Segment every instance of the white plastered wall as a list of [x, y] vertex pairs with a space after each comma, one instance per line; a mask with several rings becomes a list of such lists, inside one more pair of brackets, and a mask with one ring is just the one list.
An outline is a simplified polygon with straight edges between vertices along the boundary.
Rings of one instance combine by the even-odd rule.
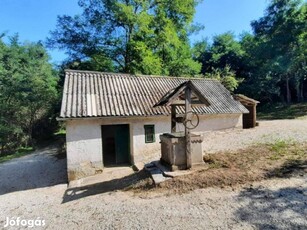
[[[220, 130], [232, 128], [242, 128], [242, 114], [216, 114], [212, 115], [200, 115], [199, 118], [199, 123], [197, 127], [194, 129], [190, 131], [194, 132], [203, 132], [216, 130]], [[183, 124], [178, 124], [177, 122], [177, 130], [182, 131], [184, 131], [184, 127]]]
[[[159, 137], [161, 133], [170, 132], [171, 126], [170, 116], [161, 116], [157, 117], [125, 118], [76, 119], [66, 121], [67, 156], [68, 178], [71, 180], [98, 173], [103, 170], [103, 159], [101, 131], [101, 126], [104, 125], [129, 124], [130, 132], [130, 141], [131, 165], [140, 162], [145, 163], [155, 159], [159, 159], [160, 155], [160, 141]], [[200, 116], [200, 122], [198, 127], [192, 132], [200, 132], [238, 127], [242, 127], [242, 114], [220, 114], [218, 115], [206, 115]], [[144, 125], [155, 125], [155, 143], [145, 143], [144, 129]], [[184, 127], [182, 125], [178, 125], [178, 131], [184, 131]]]
[[66, 122], [66, 133], [67, 163], [68, 177], [69, 181], [80, 178], [86, 176], [95, 174], [102, 171], [103, 167], [102, 160], [102, 148], [98, 146], [102, 146], [101, 133], [101, 128], [97, 123], [84, 120], [72, 120]]
[[[89, 119], [80, 119], [68, 120], [66, 123], [67, 158], [68, 177], [70, 181], [76, 179], [89, 175], [92, 175], [101, 172], [103, 169], [101, 126], [104, 125], [129, 124], [130, 136], [130, 154], [131, 164], [134, 164], [138, 162], [145, 162], [151, 160], [160, 151], [159, 136], [161, 134], [170, 131], [170, 117], [160, 116], [161, 117], [121, 118], [111, 118]], [[155, 125], [155, 143], [145, 143], [144, 129], [144, 125]]]

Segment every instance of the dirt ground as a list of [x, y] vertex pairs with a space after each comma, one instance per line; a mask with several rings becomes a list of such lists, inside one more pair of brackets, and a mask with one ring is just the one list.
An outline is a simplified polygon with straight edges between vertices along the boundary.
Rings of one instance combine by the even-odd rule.
[[[45, 220], [46, 225], [42, 228], [35, 229], [307, 229], [307, 173], [295, 177], [265, 180], [236, 187], [198, 189], [182, 194], [144, 193], [125, 191], [136, 179], [136, 175], [130, 175], [123, 178], [77, 188], [67, 188], [66, 167], [66, 159], [62, 159], [57, 153], [57, 146], [51, 146], [24, 157], [0, 164], [0, 224], [1, 228], [6, 224], [6, 218], [18, 218], [29, 220], [39, 218]], [[251, 130], [228, 131], [208, 133], [213, 139], [210, 148], [212, 152], [228, 149], [235, 149], [245, 147], [249, 144], [266, 142], [278, 139], [294, 139], [300, 142], [305, 142], [307, 138], [307, 120], [285, 120], [283, 121], [271, 121], [261, 122], [258, 128]], [[12, 227], [4, 229], [24, 229], [24, 227]]]

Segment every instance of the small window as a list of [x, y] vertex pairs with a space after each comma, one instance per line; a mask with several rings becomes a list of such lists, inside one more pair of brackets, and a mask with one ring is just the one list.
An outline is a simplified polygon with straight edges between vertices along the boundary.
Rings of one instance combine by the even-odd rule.
[[144, 126], [145, 132], [145, 143], [151, 143], [155, 142], [155, 129], [154, 125], [146, 125]]

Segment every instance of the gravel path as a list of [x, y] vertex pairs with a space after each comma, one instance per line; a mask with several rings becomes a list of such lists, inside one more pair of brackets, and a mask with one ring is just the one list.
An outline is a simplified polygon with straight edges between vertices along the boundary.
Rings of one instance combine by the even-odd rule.
[[0, 195], [5, 194], [11, 192], [44, 187], [48, 187], [54, 185], [67, 182], [66, 159], [57, 159], [58, 145], [53, 145], [36, 151], [32, 154], [6, 162], [7, 163], [0, 164]]
[[[227, 188], [223, 189], [215, 188], [201, 189], [182, 195], [165, 196], [160, 194], [135, 194], [131, 192], [115, 191], [111, 189], [101, 189], [104, 184], [80, 188], [67, 189], [65, 170], [65, 159], [59, 159], [55, 157], [56, 149], [50, 148], [0, 165], [0, 211], [0, 229], [5, 225], [7, 217], [11, 219], [19, 217], [26, 220], [45, 220], [46, 226], [32, 229], [307, 229], [307, 175], [295, 178], [267, 180], [240, 188]], [[220, 140], [219, 144], [210, 148], [215, 151], [221, 145], [227, 148], [233, 149], [242, 147], [241, 140], [248, 140], [253, 136], [251, 143], [261, 141], [271, 141], [274, 133], [280, 138], [297, 138], [300, 142], [307, 138], [307, 128], [305, 122], [292, 120], [294, 121], [280, 121], [261, 122], [257, 129], [240, 131], [236, 130], [234, 135], [228, 131], [211, 133], [216, 139], [213, 143]], [[24, 229], [24, 227], [8, 227], [7, 229]]]
[[307, 142], [307, 120], [274, 120], [272, 121], [260, 121], [259, 126], [253, 129], [231, 129], [223, 131], [208, 132], [204, 134], [205, 150], [208, 153], [214, 153], [219, 151], [230, 150], [234, 150], [246, 147], [250, 145], [262, 143], [270, 143], [275, 142], [281, 140], [288, 141]]
[[161, 196], [155, 196], [143, 198], [127, 192], [111, 192], [95, 194], [88, 196], [86, 190], [79, 193], [78, 199], [63, 203], [66, 186], [62, 185], [7, 194], [0, 197], [1, 218], [0, 226], [4, 225], [5, 217], [20, 217], [24, 219], [35, 219], [39, 217], [46, 221], [45, 229], [256, 229], [307, 229], [307, 178], [278, 179], [255, 184], [251, 187], [235, 190], [214, 188], [198, 190], [182, 195], [175, 195], [167, 197]]

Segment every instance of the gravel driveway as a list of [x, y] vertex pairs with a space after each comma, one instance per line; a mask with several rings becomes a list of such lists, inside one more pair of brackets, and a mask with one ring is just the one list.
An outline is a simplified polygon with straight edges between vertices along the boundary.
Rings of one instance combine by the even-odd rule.
[[230, 129], [223, 131], [208, 132], [204, 134], [205, 150], [208, 153], [214, 153], [220, 151], [230, 150], [234, 150], [246, 147], [250, 145], [262, 143], [270, 143], [281, 140], [288, 141], [307, 142], [307, 119], [304, 120], [283, 120], [261, 121], [259, 122], [259, 126], [253, 129]]
[[[236, 188], [212, 188], [195, 190], [187, 194], [166, 196], [152, 193], [150, 195], [136, 194], [130, 192], [103, 190], [103, 183], [83, 188], [67, 189], [65, 170], [65, 159], [59, 159], [55, 157], [56, 151], [53, 147], [0, 165], [0, 177], [1, 181], [0, 190], [0, 228], [6, 224], [6, 218], [15, 219], [19, 217], [26, 220], [45, 220], [45, 226], [36, 229], [307, 229], [307, 175], [295, 178], [268, 180]], [[215, 140], [207, 142], [208, 146], [212, 151], [241, 148], [248, 143], [242, 144], [242, 140], [250, 143], [271, 141], [277, 138], [294, 139], [304, 142], [307, 138], [307, 121], [287, 120], [289, 121], [266, 121], [260, 123], [260, 127], [250, 130], [241, 130], [218, 132], [207, 134]], [[24, 229], [24, 227], [8, 227], [7, 229]]]
[[66, 159], [59, 159], [57, 153], [58, 155], [58, 145], [53, 145], [47, 147], [43, 149], [38, 150], [31, 154], [20, 158], [14, 159], [5, 163], [0, 164], [0, 195], [5, 194], [11, 192], [37, 188], [48, 187], [59, 184], [65, 183], [67, 182]]

